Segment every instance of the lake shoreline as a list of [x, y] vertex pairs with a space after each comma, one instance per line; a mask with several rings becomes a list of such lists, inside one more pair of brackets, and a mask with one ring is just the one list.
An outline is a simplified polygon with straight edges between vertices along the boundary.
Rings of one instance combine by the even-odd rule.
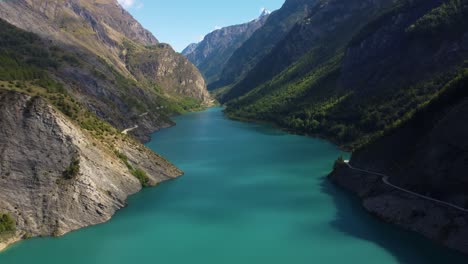
[[468, 255], [468, 243], [465, 238], [468, 237], [468, 218], [467, 214], [446, 206], [425, 200], [410, 194], [393, 189], [383, 183], [380, 176], [373, 175], [351, 170], [347, 165], [337, 165], [333, 171], [328, 175], [328, 180], [359, 198], [363, 209], [373, 216], [382, 221], [417, 234], [439, 245], [458, 252], [462, 254]]
[[[352, 193], [362, 201], [362, 209], [376, 218], [385, 223], [391, 224], [400, 228], [411, 231], [423, 236], [427, 239], [435, 242], [446, 248], [468, 255], [468, 243], [463, 243], [463, 235], [452, 238], [453, 241], [443, 241], [442, 239], [438, 239], [429, 228], [423, 228], [413, 225], [405, 223], [401, 223], [402, 216], [394, 211], [393, 213], [380, 211], [380, 209], [374, 206], [365, 205], [360, 188], [354, 186], [347, 181], [343, 180], [343, 176], [335, 171], [331, 171], [327, 178], [327, 179], [337, 186]], [[325, 140], [337, 146], [342, 150], [350, 153], [352, 150], [344, 146], [339, 145], [334, 141], [320, 135], [314, 135], [303, 133], [301, 133], [284, 128], [272, 122], [261, 120], [240, 117], [233, 115], [225, 114], [226, 117], [235, 121], [255, 124], [266, 125], [285, 132], [292, 135], [296, 135]], [[432, 206], [430, 205], [427, 207], [431, 208], [436, 207], [445, 210], [445, 207], [437, 205]], [[466, 224], [466, 228], [468, 229], [468, 217], [464, 217]], [[441, 224], [437, 223], [437, 219], [434, 219], [434, 224]], [[376, 182], [373, 182], [375, 186], [380, 185]], [[468, 231], [462, 233], [468, 236]], [[386, 193], [382, 191], [382, 197]], [[407, 220], [410, 217], [404, 216]], [[375, 188], [380, 190], [381, 188]], [[451, 233], [454, 230], [453, 227]], [[447, 209], [449, 211], [453, 210]]]
[[[62, 238], [44, 238], [31, 241], [24, 241], [0, 254], [0, 263], [28, 264], [32, 261], [36, 263], [59, 264], [66, 258], [68, 264], [97, 263], [145, 263], [155, 260], [155, 251], [157, 262], [179, 264], [190, 262], [235, 264], [239, 263], [278, 264], [293, 260], [297, 264], [326, 261], [331, 264], [343, 263], [350, 259], [357, 259], [364, 255], [363, 264], [381, 263], [386, 264], [407, 263], [418, 264], [439, 264], [443, 260], [455, 264], [467, 262], [442, 247], [432, 245], [428, 241], [377, 220], [361, 209], [358, 200], [350, 199], [349, 195], [329, 181], [325, 177], [331, 170], [336, 157], [349, 155], [330, 142], [320, 139], [288, 134], [272, 127], [232, 121], [223, 114], [221, 108], [212, 108], [202, 112], [192, 113], [176, 117], [177, 125], [153, 134], [152, 139], [146, 146], [170, 160], [185, 172], [185, 176], [153, 188], [149, 188], [129, 198], [127, 208], [120, 211], [105, 224], [78, 230]], [[401, 241], [411, 243], [412, 247], [402, 248]]]
[[14, 244], [23, 240], [24, 240], [20, 234], [16, 233], [16, 234], [12, 236], [1, 241], [0, 242], [0, 254]]

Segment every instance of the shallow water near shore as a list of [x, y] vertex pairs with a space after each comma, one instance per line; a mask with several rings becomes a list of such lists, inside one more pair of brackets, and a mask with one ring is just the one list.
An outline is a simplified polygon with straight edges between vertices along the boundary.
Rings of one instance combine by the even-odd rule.
[[225, 119], [221, 108], [213, 108], [203, 112], [187, 114], [176, 118], [177, 126], [158, 132], [147, 146], [164, 156], [186, 172], [183, 177], [143, 191], [129, 199], [129, 206], [121, 211], [108, 223], [80, 230], [59, 238], [40, 238], [28, 240], [15, 245], [0, 254], [0, 263], [23, 264], [29, 263], [44, 264], [65, 263], [69, 264], [96, 263], [102, 264], [167, 263], [227, 264], [234, 263], [345, 263], [382, 264], [405, 263], [417, 264], [446, 263], [468, 263], [468, 258], [439, 246], [417, 235], [383, 223], [367, 214], [362, 208], [357, 199], [329, 183], [325, 177], [331, 170], [335, 159], [341, 155], [346, 155], [335, 146], [322, 140], [288, 134], [267, 126], [243, 123]]

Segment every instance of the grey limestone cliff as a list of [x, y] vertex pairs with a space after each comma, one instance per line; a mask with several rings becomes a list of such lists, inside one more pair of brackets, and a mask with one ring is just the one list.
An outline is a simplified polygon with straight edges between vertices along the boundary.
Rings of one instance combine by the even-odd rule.
[[193, 63], [197, 66], [206, 78], [208, 83], [212, 83], [217, 81], [224, 67], [235, 51], [246, 41], [260, 28], [265, 24], [271, 12], [264, 10], [258, 18], [246, 23], [222, 28], [207, 34], [201, 42], [196, 44], [190, 44], [182, 53]]
[[[16, 221], [17, 229], [16, 238], [35, 236], [58, 236], [80, 228], [105, 222], [119, 209], [125, 206], [126, 197], [141, 190], [142, 184], [131, 172], [126, 164], [115, 155], [113, 148], [126, 155], [130, 165], [146, 172], [150, 186], [178, 176], [183, 173], [165, 160], [130, 138], [124, 137], [115, 141], [112, 147], [97, 140], [39, 97], [33, 97], [11, 91], [1, 91], [0, 96], [0, 155], [0, 212], [11, 214]], [[71, 166], [75, 166], [75, 174], [69, 174]], [[9, 238], [10, 243], [17, 240]]]

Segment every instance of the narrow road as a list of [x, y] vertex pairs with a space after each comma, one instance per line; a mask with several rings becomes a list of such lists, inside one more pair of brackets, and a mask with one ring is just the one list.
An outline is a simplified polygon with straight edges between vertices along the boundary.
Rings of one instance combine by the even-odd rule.
[[375, 175], [382, 177], [382, 182], [386, 185], [398, 190], [418, 197], [426, 200], [441, 204], [461, 211], [467, 213], [468, 209], [463, 208], [454, 204], [449, 203], [441, 200], [436, 199], [420, 194], [414, 192], [395, 185], [391, 183], [390, 182], [389, 180], [390, 176], [380, 173], [358, 168], [353, 167], [349, 162], [350, 161], [345, 161], [345, 162], [349, 168], [353, 170], [362, 172]]
[[130, 132], [138, 128], [138, 125], [134, 126], [136, 127], [128, 128], [122, 131], [122, 135], [123, 134], [127, 135], [128, 133], [129, 132]]

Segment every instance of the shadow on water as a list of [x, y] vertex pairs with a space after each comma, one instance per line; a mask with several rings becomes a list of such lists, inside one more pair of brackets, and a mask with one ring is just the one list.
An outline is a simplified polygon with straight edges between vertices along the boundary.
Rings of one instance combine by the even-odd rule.
[[337, 209], [337, 213], [335, 219], [329, 223], [335, 229], [346, 234], [365, 240], [370, 241], [385, 249], [395, 257], [400, 263], [409, 264], [432, 264], [447, 263], [451, 264], [468, 263], [468, 256], [459, 253], [445, 248], [415, 233], [407, 231], [390, 224], [385, 223], [377, 218], [367, 213], [363, 207], [359, 198], [350, 193], [339, 188], [324, 178], [322, 185], [322, 191], [332, 197]]

